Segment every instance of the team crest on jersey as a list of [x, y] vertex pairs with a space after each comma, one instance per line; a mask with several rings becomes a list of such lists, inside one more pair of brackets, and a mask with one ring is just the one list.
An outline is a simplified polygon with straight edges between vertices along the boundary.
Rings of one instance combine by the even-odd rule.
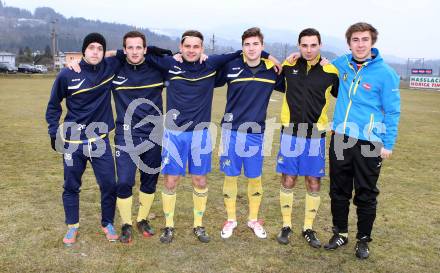
[[343, 78], [344, 81], [346, 81], [348, 77], [348, 74], [346, 73], [344, 73]]
[[224, 168], [227, 167], [231, 166], [231, 162], [228, 158], [227, 160], [224, 160], [223, 163], [222, 162]]

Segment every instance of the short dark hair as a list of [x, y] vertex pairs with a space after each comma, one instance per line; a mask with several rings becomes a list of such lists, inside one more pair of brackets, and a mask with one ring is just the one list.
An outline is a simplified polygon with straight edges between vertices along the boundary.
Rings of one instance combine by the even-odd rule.
[[303, 30], [302, 30], [299, 35], [298, 38], [298, 44], [299, 46], [302, 37], [307, 36], [317, 36], [320, 45], [321, 43], [321, 37], [320, 32], [313, 28], [307, 28]]
[[369, 31], [371, 35], [372, 40], [372, 44], [375, 44], [377, 40], [378, 34], [379, 34], [376, 28], [374, 28], [371, 24], [363, 22], [359, 22], [350, 26], [347, 30], [345, 35], [346, 37], [347, 43], [350, 44], [351, 36], [352, 38], [353, 33], [358, 32], [362, 32]]
[[254, 28], [250, 28], [245, 31], [244, 32], [242, 35], [242, 45], [244, 42], [244, 40], [250, 37], [258, 37], [263, 45], [264, 41], [264, 36], [261, 31], [260, 28], [256, 27], [252, 27]]
[[182, 35], [181, 40], [181, 44], [183, 44], [184, 40], [188, 37], [196, 37], [201, 39], [203, 45], [204, 38], [202, 33], [196, 30], [186, 30]]
[[126, 39], [129, 38], [136, 38], [138, 37], [142, 39], [143, 41], [143, 46], [145, 49], [146, 45], [146, 38], [144, 34], [138, 31], [130, 31], [125, 34], [123, 38], [123, 46], [125, 49], [126, 45]]

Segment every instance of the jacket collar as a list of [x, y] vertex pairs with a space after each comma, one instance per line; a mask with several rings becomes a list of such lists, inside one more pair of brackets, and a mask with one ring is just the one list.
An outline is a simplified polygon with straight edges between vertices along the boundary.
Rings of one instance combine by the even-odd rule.
[[[264, 64], [264, 68], [267, 70], [270, 70], [273, 66], [274, 68], [274, 63], [270, 60], [265, 58], [261, 58], [261, 60]], [[246, 58], [244, 54], [242, 54], [242, 60], [243, 64], [246, 64], [247, 63]]]
[[[321, 55], [319, 54], [315, 57], [316, 58], [310, 61], [308, 61], [301, 56], [299, 57], [298, 62], [304, 63], [308, 66], [307, 67], [315, 66], [320, 63], [321, 59]], [[310, 63], [313, 63], [315, 61], [317, 62], [313, 65]]]
[[90, 64], [84, 59], [86, 58], [82, 58], [80, 62], [80, 64], [81, 68], [88, 71], [95, 72], [99, 70], [102, 66], [102, 61], [99, 63], [95, 65]]
[[[367, 59], [364, 63], [363, 66], [367, 66], [375, 63], [382, 62], [383, 60], [377, 48], [372, 48], [371, 51], [372, 58], [371, 59]], [[351, 65], [356, 66], [356, 63], [352, 61], [353, 55], [351, 54], [347, 54], [346, 57], [348, 61]]]
[[140, 66], [144, 64], [145, 62], [145, 58], [140, 62], [136, 64], [130, 62], [128, 58], [126, 58], [126, 61], [129, 66], [134, 70], [138, 70]]

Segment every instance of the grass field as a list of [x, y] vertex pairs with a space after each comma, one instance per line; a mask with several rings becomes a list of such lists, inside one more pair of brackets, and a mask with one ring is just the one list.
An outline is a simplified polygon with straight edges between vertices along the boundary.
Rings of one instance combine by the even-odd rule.
[[[1, 154], [0, 177], [0, 272], [419, 272], [440, 272], [440, 184], [438, 180], [440, 173], [440, 92], [426, 92], [402, 89], [402, 112], [399, 136], [392, 159], [384, 163], [379, 184], [381, 191], [371, 247], [372, 254], [369, 260], [359, 261], [354, 257], [355, 211], [352, 206], [350, 217], [350, 243], [334, 253], [310, 248], [299, 235], [304, 213], [304, 185], [300, 182], [295, 190], [294, 213], [294, 235], [289, 246], [281, 246], [274, 239], [282, 223], [278, 197], [280, 176], [274, 172], [277, 144], [275, 140], [271, 156], [266, 158], [263, 178], [265, 191], [260, 216], [265, 219], [265, 226], [268, 232], [268, 240], [259, 240], [245, 226], [247, 211], [246, 183], [240, 183], [237, 207], [239, 226], [233, 236], [227, 241], [221, 240], [219, 232], [225, 217], [221, 189], [223, 177], [218, 170], [218, 156], [213, 157], [213, 171], [209, 176], [210, 193], [204, 223], [213, 240], [208, 244], [202, 244], [195, 240], [191, 232], [192, 220], [192, 192], [188, 176], [179, 185], [175, 218], [177, 235], [171, 245], [162, 245], [157, 236], [147, 239], [136, 237], [131, 245], [106, 242], [99, 229], [100, 219], [99, 190], [89, 167], [84, 175], [81, 196], [81, 233], [78, 244], [71, 248], [64, 248], [61, 239], [65, 232], [64, 217], [61, 199], [63, 177], [61, 156], [51, 150], [44, 115], [53, 78], [16, 78], [0, 78], [0, 150]], [[321, 207], [314, 225], [322, 241], [327, 241], [330, 235], [331, 225], [328, 191], [328, 178], [324, 178], [323, 182]], [[213, 121], [219, 121], [224, 110], [225, 90], [216, 90], [213, 109]], [[165, 224], [159, 194], [151, 209], [157, 216], [152, 222], [157, 230]], [[274, 92], [269, 111], [269, 117], [278, 117], [282, 96]], [[119, 216], [117, 212], [116, 223], [119, 232]], [[162, 188], [160, 179], [158, 190]]]

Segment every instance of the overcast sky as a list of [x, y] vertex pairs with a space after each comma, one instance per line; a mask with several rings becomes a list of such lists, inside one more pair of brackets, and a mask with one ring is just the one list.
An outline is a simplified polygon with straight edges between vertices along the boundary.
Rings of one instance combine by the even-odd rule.
[[[43, 6], [51, 7], [66, 17], [83, 17], [87, 19], [98, 19], [102, 21], [122, 23], [148, 28], [213, 29], [224, 26], [242, 29], [257, 25], [263, 29], [281, 29], [297, 31], [307, 27], [317, 28], [322, 34], [337, 37], [343, 39], [346, 28], [351, 24], [360, 21], [365, 21], [374, 25], [379, 31], [379, 39], [376, 45], [384, 54], [393, 55], [403, 58], [411, 58], [440, 59], [440, 35], [439, 31], [440, 1], [428, 0], [401, 0], [397, 1], [387, 0], [354, 1], [350, 0], [303, 0], [299, 1], [289, 0], [270, 0], [265, 1], [249, 0], [188, 0], [184, 1], [162, 0], [149, 1], [129, 0], [109, 0], [105, 1], [87, 0], [5, 0], [6, 5], [28, 9], [33, 12], [36, 7]], [[290, 42], [294, 43], [296, 37], [292, 37]]]

